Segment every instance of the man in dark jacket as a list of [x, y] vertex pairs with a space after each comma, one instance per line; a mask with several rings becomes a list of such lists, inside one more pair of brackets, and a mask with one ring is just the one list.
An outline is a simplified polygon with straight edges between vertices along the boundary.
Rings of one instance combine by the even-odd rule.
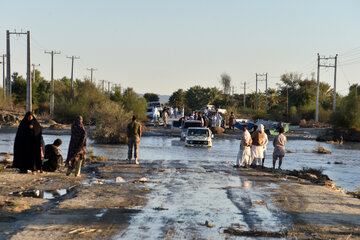
[[53, 172], [60, 168], [62, 165], [63, 160], [62, 156], [60, 152], [61, 151], [59, 147], [62, 143], [62, 140], [60, 139], [56, 139], [53, 144], [49, 144], [45, 146], [45, 160], [46, 160], [43, 164], [43, 170], [46, 171]]

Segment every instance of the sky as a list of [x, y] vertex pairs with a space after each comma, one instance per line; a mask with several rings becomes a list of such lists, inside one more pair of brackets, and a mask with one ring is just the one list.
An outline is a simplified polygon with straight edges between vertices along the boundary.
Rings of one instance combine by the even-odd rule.
[[[54, 78], [70, 77], [71, 69], [71, 60], [67, 56], [80, 56], [74, 63], [74, 77], [81, 79], [91, 76], [88, 68], [96, 68], [94, 79], [97, 84], [103, 80], [126, 87], [132, 87], [138, 93], [151, 92], [164, 95], [168, 95], [180, 88], [185, 90], [196, 85], [207, 87], [221, 87], [220, 80], [223, 73], [229, 74], [235, 93], [243, 93], [245, 81], [247, 87], [246, 92], [255, 91], [255, 74], [268, 73], [268, 87], [276, 88], [282, 74], [290, 72], [297, 72], [309, 77], [317, 68], [317, 52], [322, 56], [334, 56], [338, 53], [337, 88], [339, 94], [345, 95], [348, 91], [349, 84], [360, 83], [360, 1], [356, 0], [199, 0], [111, 0], [95, 1], [89, 0], [35, 1], [19, 0], [8, 1], [0, 0], [0, 55], [6, 54], [6, 30], [31, 31], [31, 63], [40, 64], [37, 68], [45, 79], [50, 79], [51, 57], [43, 51], [57, 50], [62, 52], [54, 57]], [[11, 35], [11, 70], [26, 77], [26, 35]], [[320, 72], [320, 80], [334, 86], [334, 68], [322, 68]], [[262, 93], [265, 89], [265, 82], [259, 82], [258, 88]]]

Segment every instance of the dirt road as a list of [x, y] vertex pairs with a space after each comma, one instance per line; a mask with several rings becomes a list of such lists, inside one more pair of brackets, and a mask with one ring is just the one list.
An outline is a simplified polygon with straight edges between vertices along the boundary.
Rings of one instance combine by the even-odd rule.
[[[129, 165], [119, 160], [87, 164], [81, 178], [66, 177], [64, 173], [21, 174], [11, 171], [0, 172], [0, 239], [189, 239], [230, 239], [244, 236], [249, 238], [264, 237], [278, 238], [295, 236], [299, 239], [348, 239], [360, 239], [360, 200], [338, 191], [278, 172], [238, 169], [234, 168], [230, 165], [220, 165], [209, 162], [180, 160], [176, 161], [159, 160], [137, 166]], [[146, 178], [147, 182], [138, 182], [142, 177]], [[38, 192], [32, 190], [43, 190]]]

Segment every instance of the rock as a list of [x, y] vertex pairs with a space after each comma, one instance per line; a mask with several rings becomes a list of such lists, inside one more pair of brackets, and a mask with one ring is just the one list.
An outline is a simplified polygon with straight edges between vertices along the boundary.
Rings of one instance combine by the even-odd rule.
[[224, 133], [225, 129], [221, 127], [212, 127], [211, 130], [214, 134], [220, 134]]
[[116, 177], [116, 178], [115, 182], [118, 183], [125, 183], [126, 181], [121, 177]]
[[147, 179], [144, 177], [143, 177], [139, 179], [139, 182], [147, 182]]

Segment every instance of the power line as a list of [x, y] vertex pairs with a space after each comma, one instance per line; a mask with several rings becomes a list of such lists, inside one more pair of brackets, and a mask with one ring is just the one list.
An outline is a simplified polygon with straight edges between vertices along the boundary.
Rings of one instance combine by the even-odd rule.
[[53, 50], [51, 51], [44, 51], [46, 55], [47, 54], [51, 54], [51, 87], [50, 104], [50, 115], [53, 116], [54, 112], [54, 80], [53, 76], [54, 70], [54, 55], [57, 54], [61, 54], [61, 51], [57, 52]]
[[[268, 73], [264, 74], [260, 74], [256, 73], [256, 110], [258, 110], [258, 81], [265, 81], [266, 83], [266, 91], [265, 89], [266, 95], [266, 101], [265, 110], [267, 113], [267, 87]], [[265, 79], [258, 79], [258, 77], [265, 77]]]
[[66, 57], [69, 58], [72, 60], [71, 69], [71, 92], [73, 89], [73, 76], [74, 62], [75, 59], [80, 59], [80, 57], [76, 56], [67, 57], [69, 56]]
[[[337, 58], [338, 54], [335, 55], [335, 57], [330, 56], [328, 57], [322, 56], [322, 58], [318, 52], [317, 57], [318, 55], [317, 62], [318, 62], [317, 67], [317, 80], [316, 99], [316, 106], [315, 121], [318, 122], [319, 102], [319, 92], [320, 72], [320, 67], [323, 67], [328, 68], [333, 67], [334, 69], [334, 84], [333, 91], [334, 89], [333, 98], [333, 112], [335, 112], [336, 104], [336, 76], [337, 62]], [[325, 64], [321, 64], [322, 59], [327, 61], [330, 60], [334, 60], [334, 65], [329, 64], [326, 62]]]
[[97, 71], [97, 69], [95, 68], [87, 68], [87, 70], [91, 71], [91, 84], [93, 81], [93, 71]]
[[33, 68], [33, 71], [32, 82], [35, 82], [35, 68], [36, 66], [40, 66], [40, 64], [31, 64]]

